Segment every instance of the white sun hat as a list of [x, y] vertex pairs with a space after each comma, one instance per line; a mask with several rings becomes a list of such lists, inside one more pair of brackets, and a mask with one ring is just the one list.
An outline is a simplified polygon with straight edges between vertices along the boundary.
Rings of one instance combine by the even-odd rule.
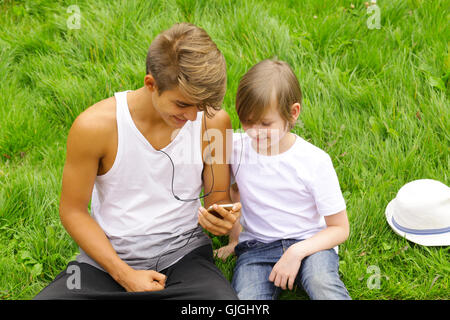
[[385, 213], [387, 221], [395, 233], [415, 243], [426, 246], [446, 246], [450, 245], [450, 188], [442, 182], [430, 179], [420, 179], [408, 183], [401, 187], [394, 199], [388, 203]]

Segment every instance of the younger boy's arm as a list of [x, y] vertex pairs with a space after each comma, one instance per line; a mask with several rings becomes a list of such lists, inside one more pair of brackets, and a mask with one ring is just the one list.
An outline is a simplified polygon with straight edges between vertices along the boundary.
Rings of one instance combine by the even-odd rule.
[[214, 251], [214, 255], [218, 258], [222, 259], [224, 261], [232, 254], [234, 254], [234, 250], [236, 246], [238, 243], [239, 235], [242, 229], [241, 225], [240, 224], [238, 220], [233, 226], [232, 230], [230, 232], [228, 245], [222, 247]]
[[[228, 245], [222, 247], [214, 251], [215, 256], [225, 261], [229, 255], [234, 254], [234, 249], [238, 242], [239, 237], [242, 227], [238, 219], [229, 233], [229, 240]], [[238, 188], [237, 184], [233, 184], [230, 188], [230, 195], [232, 202], [237, 203], [235, 202], [240, 202], [240, 197]]]
[[285, 290], [288, 287], [291, 291], [293, 288], [294, 282], [303, 259], [308, 256], [319, 251], [333, 248], [342, 243], [349, 237], [349, 226], [346, 209], [330, 216], [325, 216], [327, 227], [308, 239], [298, 242], [290, 247], [286, 251], [275, 265], [268, 279], [273, 282], [275, 286], [280, 287]]
[[299, 256], [303, 258], [319, 251], [332, 248], [344, 242], [349, 237], [349, 226], [346, 209], [330, 216], [325, 216], [325, 221], [328, 227], [319, 232], [312, 237], [303, 241], [297, 243], [292, 246]]

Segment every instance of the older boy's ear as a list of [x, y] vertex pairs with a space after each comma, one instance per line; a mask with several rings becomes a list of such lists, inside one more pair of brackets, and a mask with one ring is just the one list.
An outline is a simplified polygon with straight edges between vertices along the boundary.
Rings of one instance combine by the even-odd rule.
[[153, 92], [154, 91], [157, 89], [156, 82], [155, 78], [154, 78], [150, 73], [146, 75], [144, 79], [144, 84], [145, 86], [148, 90]]
[[301, 110], [301, 106], [300, 103], [294, 103], [291, 108], [291, 115], [296, 121], [298, 118]]

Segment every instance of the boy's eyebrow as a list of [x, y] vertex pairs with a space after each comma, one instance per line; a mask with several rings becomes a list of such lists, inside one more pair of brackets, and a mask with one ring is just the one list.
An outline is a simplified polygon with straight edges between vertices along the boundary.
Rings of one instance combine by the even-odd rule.
[[194, 106], [194, 104], [187, 103], [179, 100], [175, 100], [175, 103], [183, 107], [187, 107]]

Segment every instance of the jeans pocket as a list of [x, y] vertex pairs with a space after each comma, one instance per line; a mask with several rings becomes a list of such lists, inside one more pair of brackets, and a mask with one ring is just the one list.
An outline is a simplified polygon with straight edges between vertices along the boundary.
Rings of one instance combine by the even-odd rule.
[[238, 244], [235, 248], [235, 255], [238, 256], [239, 256], [251, 249], [253, 250], [266, 245], [265, 243], [255, 240], [251, 239], [253, 240], [248, 240], [238, 243]]
[[246, 244], [245, 243], [246, 241], [242, 242], [241, 242], [236, 245], [234, 251], [235, 251], [235, 255], [238, 257], [244, 253], [246, 248], [247, 248]]

